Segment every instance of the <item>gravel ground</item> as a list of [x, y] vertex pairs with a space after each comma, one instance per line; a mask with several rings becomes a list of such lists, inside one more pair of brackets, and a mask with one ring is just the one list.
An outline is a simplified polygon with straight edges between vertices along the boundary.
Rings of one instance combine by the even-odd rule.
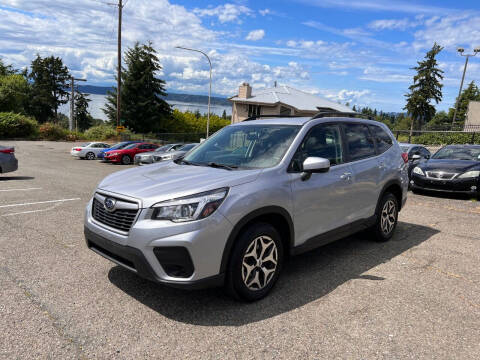
[[[381, 244], [373, 242], [366, 236], [350, 237], [290, 260], [272, 294], [260, 302], [249, 304], [235, 302], [216, 289], [188, 292], [172, 289], [143, 280], [88, 250], [83, 239], [83, 210], [97, 183], [105, 176], [125, 167], [70, 158], [69, 150], [74, 144], [49, 142], [3, 142], [16, 147], [20, 167], [18, 171], [0, 177], [0, 359], [62, 358], [134, 359], [152, 357], [167, 359], [253, 359], [334, 359], [477, 359], [480, 352], [480, 202], [460, 198], [434, 197], [409, 194], [407, 205], [400, 215], [398, 228], [392, 241]], [[25, 205], [53, 200], [64, 201]]]

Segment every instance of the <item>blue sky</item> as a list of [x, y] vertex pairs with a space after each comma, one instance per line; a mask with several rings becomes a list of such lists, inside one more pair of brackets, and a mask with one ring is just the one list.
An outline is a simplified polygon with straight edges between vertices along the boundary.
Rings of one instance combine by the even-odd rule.
[[[476, 46], [480, 46], [480, 8], [477, 0], [440, 1], [308, 0], [244, 1], [166, 0], [126, 0], [124, 15], [124, 46], [130, 46], [136, 41], [152, 41], [164, 68], [159, 75], [167, 81], [167, 91], [205, 94], [208, 89], [208, 63], [199, 55], [175, 49], [175, 45], [193, 47], [207, 51], [212, 59], [214, 70], [213, 93], [222, 96], [234, 96], [240, 83], [247, 81], [256, 89], [272, 86], [276, 81], [340, 102], [374, 107], [388, 111], [402, 111], [405, 95], [412, 80], [412, 67], [422, 58], [435, 41], [445, 47], [437, 59], [445, 72], [444, 99], [437, 109], [446, 109], [452, 105], [458, 90], [464, 59], [455, 52], [460, 45], [471, 51]], [[116, 61], [116, 10], [104, 0], [65, 0], [58, 2], [43, 0], [0, 0], [0, 58], [20, 68], [28, 65], [36, 54], [61, 56], [75, 75], [88, 78], [89, 84], [112, 85]], [[480, 54], [469, 63], [466, 80], [480, 82]]]

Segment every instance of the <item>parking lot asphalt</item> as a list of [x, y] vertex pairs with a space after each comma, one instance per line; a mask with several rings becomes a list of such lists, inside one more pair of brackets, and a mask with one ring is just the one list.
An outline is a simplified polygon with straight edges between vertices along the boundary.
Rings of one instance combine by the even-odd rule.
[[105, 176], [126, 167], [72, 158], [69, 153], [72, 142], [1, 142], [16, 147], [19, 171], [0, 176], [0, 358], [123, 359], [154, 358], [171, 359], [293, 359], [478, 359], [480, 350], [480, 202], [462, 198], [436, 197], [410, 194], [406, 207], [400, 214], [398, 227], [392, 241], [385, 243], [372, 242], [367, 235], [350, 237], [290, 260], [273, 292], [265, 300], [249, 304], [233, 301], [217, 289], [188, 292], [169, 288], [146, 281], [88, 250], [83, 239], [83, 218], [84, 208], [99, 181]]

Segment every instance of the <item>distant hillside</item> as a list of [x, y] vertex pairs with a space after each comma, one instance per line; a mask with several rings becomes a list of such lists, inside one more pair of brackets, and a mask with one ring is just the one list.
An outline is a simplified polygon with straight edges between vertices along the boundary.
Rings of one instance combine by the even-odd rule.
[[[208, 104], [208, 96], [202, 95], [181, 94], [173, 93], [168, 93], [166, 99], [170, 101], [175, 101], [189, 103], [204, 104]], [[91, 94], [102, 95], [106, 95], [109, 90], [112, 90], [112, 87], [107, 87], [87, 85], [79, 85], [78, 87], [81, 92]], [[215, 97], [211, 97], [211, 104], [214, 105], [227, 106], [231, 106], [231, 103], [225, 98]]]

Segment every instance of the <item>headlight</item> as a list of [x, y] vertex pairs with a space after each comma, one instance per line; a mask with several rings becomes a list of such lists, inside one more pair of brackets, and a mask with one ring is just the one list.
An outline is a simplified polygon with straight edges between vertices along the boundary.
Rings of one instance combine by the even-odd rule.
[[120, 154], [117, 152], [109, 154], [111, 156], [116, 156]]
[[469, 171], [462, 174], [457, 178], [470, 178], [479, 177], [480, 175], [480, 171], [478, 170], [474, 170], [476, 171]]
[[416, 166], [418, 167], [416, 167], [413, 169], [413, 173], [424, 176], [425, 175], [423, 171], [420, 167]]
[[222, 203], [228, 192], [228, 187], [197, 194], [190, 196], [158, 203], [152, 206], [154, 210], [152, 215], [152, 219], [157, 220], [170, 220], [174, 222], [186, 222], [205, 218], [211, 215], [220, 205]]
[[162, 160], [169, 160], [173, 158], [173, 155], [164, 155], [166, 156], [162, 156], [161, 159]]

